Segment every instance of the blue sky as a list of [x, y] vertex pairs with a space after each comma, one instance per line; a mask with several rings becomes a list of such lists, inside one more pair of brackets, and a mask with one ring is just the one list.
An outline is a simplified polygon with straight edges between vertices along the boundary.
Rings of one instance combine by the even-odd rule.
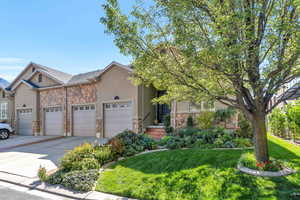
[[[112, 61], [117, 61], [127, 65], [131, 59], [120, 54], [118, 49], [113, 43], [113, 37], [104, 33], [104, 26], [98, 22], [103, 15], [103, 11], [101, 6], [106, 0], [4, 0], [0, 0], [0, 77], [10, 81], [31, 61], [47, 66], [55, 68], [73, 74], [80, 73], [102, 68], [109, 64]], [[132, 6], [133, 0], [120, 0], [122, 9], [126, 11]]]

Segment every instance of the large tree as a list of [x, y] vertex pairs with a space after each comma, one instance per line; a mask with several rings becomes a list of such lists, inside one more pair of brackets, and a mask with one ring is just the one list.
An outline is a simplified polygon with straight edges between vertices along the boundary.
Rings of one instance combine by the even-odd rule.
[[103, 6], [106, 15], [100, 21], [106, 25], [107, 32], [113, 34], [115, 43], [123, 54], [132, 56], [135, 75], [135, 80], [140, 83], [152, 84], [159, 89], [167, 90], [167, 94], [160, 99], [162, 101], [175, 99], [179, 100], [188, 99], [197, 102], [203, 99], [213, 99], [227, 105], [232, 106], [242, 111], [253, 125], [256, 157], [258, 162], [264, 162], [269, 160], [266, 127], [266, 116], [276, 105], [287, 99], [286, 95], [281, 96], [270, 106], [271, 99], [282, 87], [300, 74], [299, 62], [300, 50], [299, 0], [152, 0], [137, 1], [131, 12], [127, 13], [122, 12], [117, 0], [108, 0]]

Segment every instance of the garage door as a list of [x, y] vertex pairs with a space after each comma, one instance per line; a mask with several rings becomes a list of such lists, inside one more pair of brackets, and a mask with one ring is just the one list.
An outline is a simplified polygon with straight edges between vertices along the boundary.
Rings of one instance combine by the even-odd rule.
[[18, 110], [18, 134], [21, 135], [33, 135], [32, 130], [32, 109], [20, 109], [22, 110]]
[[86, 105], [84, 106], [74, 106], [73, 109], [73, 135], [76, 136], [95, 136], [96, 134], [96, 110], [94, 105]]
[[57, 107], [53, 108], [46, 108], [45, 111], [45, 135], [53, 136], [58, 135], [63, 135], [63, 115], [62, 108], [60, 107]]
[[133, 113], [132, 104], [131, 102], [123, 102], [121, 103], [110, 103], [104, 104], [104, 121], [105, 137], [106, 137], [110, 138], [127, 129], [132, 130], [132, 117]]

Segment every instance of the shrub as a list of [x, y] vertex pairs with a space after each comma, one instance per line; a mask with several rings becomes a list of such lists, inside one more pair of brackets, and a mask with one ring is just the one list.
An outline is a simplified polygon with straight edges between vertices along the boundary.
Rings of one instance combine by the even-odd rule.
[[163, 122], [165, 129], [166, 133], [170, 133], [174, 131], [174, 129], [175, 128], [171, 127], [171, 116], [169, 115], [165, 115], [163, 121]]
[[246, 138], [236, 138], [232, 140], [234, 141], [233, 142], [237, 148], [243, 148], [252, 147], [253, 145], [250, 139]]
[[53, 185], [57, 184], [61, 184], [64, 177], [64, 173], [65, 174], [62, 170], [59, 170], [57, 171], [53, 174], [49, 176], [46, 182], [50, 183], [48, 184], [53, 184]]
[[123, 155], [125, 151], [125, 146], [121, 140], [122, 139], [116, 138], [118, 137], [113, 137], [109, 142], [110, 146], [111, 144], [112, 150], [113, 150], [115, 154], [119, 155]]
[[184, 140], [179, 137], [171, 137], [170, 141], [169, 139], [166, 146], [168, 149], [178, 149], [183, 147], [184, 145]]
[[147, 149], [150, 151], [155, 144], [155, 141], [147, 135], [143, 134], [136, 134], [133, 132], [128, 130], [127, 129], [110, 140], [109, 143], [112, 147], [112, 151], [114, 151], [117, 155], [122, 156], [130, 156], [143, 151]]
[[95, 158], [101, 166], [115, 159], [113, 158], [115, 157], [113, 152], [112, 151], [110, 146], [99, 146], [95, 148], [95, 150], [94, 154]]
[[164, 146], [165, 146], [172, 137], [173, 136], [165, 136], [162, 138], [161, 139], [158, 143], [159, 145]]
[[187, 119], [187, 127], [194, 127], [194, 121], [192, 116], [190, 114]]
[[236, 112], [236, 110], [234, 108], [230, 107], [229, 107], [225, 109], [220, 109], [216, 111], [214, 117], [218, 124], [220, 122], [225, 122], [226, 124], [226, 121], [232, 117]]
[[283, 137], [285, 133], [287, 123], [286, 116], [284, 112], [278, 108], [275, 108], [272, 112], [269, 117], [269, 123], [271, 130], [273, 134], [278, 136]]
[[47, 172], [45, 167], [41, 167], [41, 165], [38, 171], [38, 176], [41, 181], [44, 182], [47, 180]]
[[83, 171], [75, 171], [69, 172], [65, 174], [61, 183], [64, 186], [67, 188], [72, 189], [78, 191], [87, 192], [92, 190], [99, 176], [99, 174], [98, 170], [87, 170]]
[[74, 168], [78, 168], [79, 164], [83, 159], [88, 158], [94, 158], [93, 152], [94, 152], [93, 146], [92, 145], [88, 143], [85, 143], [81, 145], [76, 147], [72, 150], [66, 153], [61, 160], [60, 164], [61, 168], [65, 171], [69, 171], [73, 169]]
[[188, 128], [183, 128], [177, 129], [175, 135], [182, 137], [190, 136], [195, 135], [202, 130], [199, 130], [201, 129], [190, 127], [186, 127]]
[[208, 129], [213, 127], [214, 122], [214, 118], [215, 112], [209, 111], [203, 111], [202, 113], [201, 111], [197, 117], [197, 124], [200, 129]]

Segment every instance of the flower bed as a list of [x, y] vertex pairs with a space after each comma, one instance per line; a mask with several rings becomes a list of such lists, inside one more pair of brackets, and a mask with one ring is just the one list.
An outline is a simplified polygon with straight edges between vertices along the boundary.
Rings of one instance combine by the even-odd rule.
[[295, 173], [295, 171], [289, 168], [285, 162], [271, 158], [269, 161], [261, 163], [262, 162], [256, 162], [256, 160], [253, 154], [254, 153], [244, 153], [239, 160], [238, 165], [238, 169], [243, 172], [251, 175], [260, 176], [276, 177], [277, 176], [285, 176], [290, 174]]

